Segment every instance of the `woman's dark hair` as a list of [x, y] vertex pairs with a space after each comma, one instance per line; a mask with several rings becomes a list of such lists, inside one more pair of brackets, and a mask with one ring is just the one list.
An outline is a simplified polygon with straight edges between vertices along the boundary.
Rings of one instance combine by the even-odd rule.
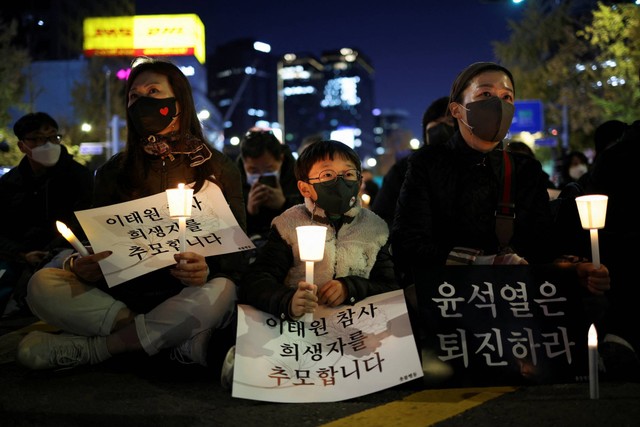
[[[179, 124], [178, 136], [179, 140], [185, 140], [188, 134], [201, 141], [212, 151], [214, 151], [205, 138], [195, 107], [191, 86], [186, 76], [175, 64], [168, 60], [146, 57], [139, 57], [133, 60], [131, 71], [127, 79], [125, 97], [125, 108], [128, 103], [128, 97], [132, 84], [139, 75], [145, 72], [157, 73], [167, 76], [168, 82], [172, 88], [180, 111], [178, 116]], [[145, 154], [141, 142], [144, 137], [137, 132], [127, 112], [127, 137], [126, 146], [123, 152], [123, 172], [118, 187], [126, 193], [132, 194], [132, 183], [143, 183], [150, 165], [146, 160]], [[214, 173], [211, 162], [205, 162], [194, 168], [196, 185], [193, 190], [197, 192], [206, 180], [210, 178]], [[145, 189], [137, 189], [143, 193]]]
[[352, 162], [356, 167], [360, 175], [362, 170], [361, 160], [356, 152], [348, 146], [340, 141], [330, 140], [320, 140], [310, 143], [300, 154], [295, 165], [295, 175], [298, 180], [305, 181], [309, 179], [308, 175], [314, 164], [327, 158], [333, 160], [336, 156]]

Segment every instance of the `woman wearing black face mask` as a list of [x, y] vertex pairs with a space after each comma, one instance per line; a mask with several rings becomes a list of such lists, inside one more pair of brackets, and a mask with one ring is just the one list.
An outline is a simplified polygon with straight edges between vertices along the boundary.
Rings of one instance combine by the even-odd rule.
[[[426, 265], [436, 267], [458, 263], [471, 264], [480, 262], [499, 264], [549, 263], [562, 254], [557, 252], [559, 248], [553, 241], [546, 176], [537, 160], [517, 153], [506, 155], [501, 148], [502, 139], [506, 136], [513, 117], [515, 88], [513, 77], [509, 70], [495, 63], [482, 62], [471, 64], [459, 74], [452, 85], [449, 101], [449, 113], [455, 121], [456, 134], [444, 144], [424, 146], [410, 158], [407, 174], [398, 200], [392, 234], [394, 261], [408, 282], [412, 283], [413, 267]], [[597, 271], [591, 263], [586, 263], [577, 268], [584, 285], [593, 293], [599, 295], [609, 288], [608, 270], [603, 266]], [[496, 230], [496, 213], [505, 183], [505, 175], [513, 177], [508, 180], [509, 201], [516, 206], [505, 214], [514, 216], [512, 233], [503, 233]]]
[[[152, 356], [165, 348], [179, 361], [207, 366], [208, 342], [212, 331], [231, 324], [235, 312], [236, 284], [245, 265], [245, 259], [240, 252], [207, 257], [188, 250], [174, 254], [176, 264], [150, 272], [113, 287], [107, 286], [98, 263], [111, 255], [110, 251], [96, 253], [65, 263], [65, 269], [41, 269], [29, 284], [28, 302], [34, 313], [50, 324], [55, 325], [69, 334], [55, 335], [38, 332], [26, 336], [19, 346], [18, 361], [31, 369], [46, 369], [99, 363], [117, 354], [141, 350]], [[197, 116], [190, 85], [186, 77], [172, 62], [139, 57], [133, 64], [127, 83], [127, 140], [125, 150], [115, 155], [95, 172], [94, 208], [133, 200], [156, 194], [183, 183], [193, 188], [194, 196], [212, 186], [219, 186], [239, 225], [246, 230], [240, 173], [234, 162], [208, 145]], [[217, 342], [215, 347], [225, 352], [224, 343]]]

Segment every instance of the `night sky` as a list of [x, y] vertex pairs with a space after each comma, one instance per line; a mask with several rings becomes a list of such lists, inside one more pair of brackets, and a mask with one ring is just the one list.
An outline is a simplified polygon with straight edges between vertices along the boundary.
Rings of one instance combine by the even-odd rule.
[[492, 41], [505, 41], [509, 38], [508, 20], [517, 20], [522, 8], [508, 3], [486, 3], [479, 0], [396, 0], [389, 2], [334, 0], [313, 1], [215, 0], [136, 0], [136, 14], [143, 15], [169, 13], [196, 13], [205, 25], [208, 53], [212, 53], [216, 46], [240, 38], [255, 38], [270, 44], [274, 54], [306, 51], [317, 56], [323, 51], [349, 47], [359, 50], [369, 58], [375, 69], [375, 106], [382, 109], [401, 109], [409, 113], [408, 125], [416, 136], [421, 136], [420, 123], [423, 112], [430, 102], [438, 97], [448, 95], [451, 84], [457, 73], [470, 63], [478, 61], [494, 61]]

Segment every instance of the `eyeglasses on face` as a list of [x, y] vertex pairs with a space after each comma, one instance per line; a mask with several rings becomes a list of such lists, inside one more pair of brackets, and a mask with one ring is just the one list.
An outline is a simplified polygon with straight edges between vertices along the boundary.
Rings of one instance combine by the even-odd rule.
[[23, 139], [24, 141], [28, 141], [32, 143], [37, 146], [43, 145], [48, 142], [56, 143], [60, 143], [62, 140], [63, 136], [59, 134], [55, 135], [44, 136], [24, 137]]
[[340, 174], [332, 170], [325, 170], [321, 172], [317, 177], [309, 178], [308, 181], [315, 180], [319, 180], [320, 184], [324, 186], [330, 186], [334, 185], [339, 177], [346, 181], [350, 181], [354, 182], [359, 180], [360, 174], [357, 169], [349, 169]]

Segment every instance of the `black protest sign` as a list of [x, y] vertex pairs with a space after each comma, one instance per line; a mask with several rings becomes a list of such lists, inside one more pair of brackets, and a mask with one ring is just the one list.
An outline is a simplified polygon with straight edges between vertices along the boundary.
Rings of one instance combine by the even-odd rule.
[[444, 365], [450, 373], [443, 381], [448, 386], [516, 385], [538, 383], [561, 383], [585, 381], [588, 373], [587, 358], [587, 338], [590, 322], [585, 310], [586, 291], [580, 286], [574, 269], [547, 265], [533, 266], [449, 266], [439, 269], [426, 269], [416, 276], [415, 287], [420, 331], [424, 357], [425, 377], [428, 381], [429, 362]]

